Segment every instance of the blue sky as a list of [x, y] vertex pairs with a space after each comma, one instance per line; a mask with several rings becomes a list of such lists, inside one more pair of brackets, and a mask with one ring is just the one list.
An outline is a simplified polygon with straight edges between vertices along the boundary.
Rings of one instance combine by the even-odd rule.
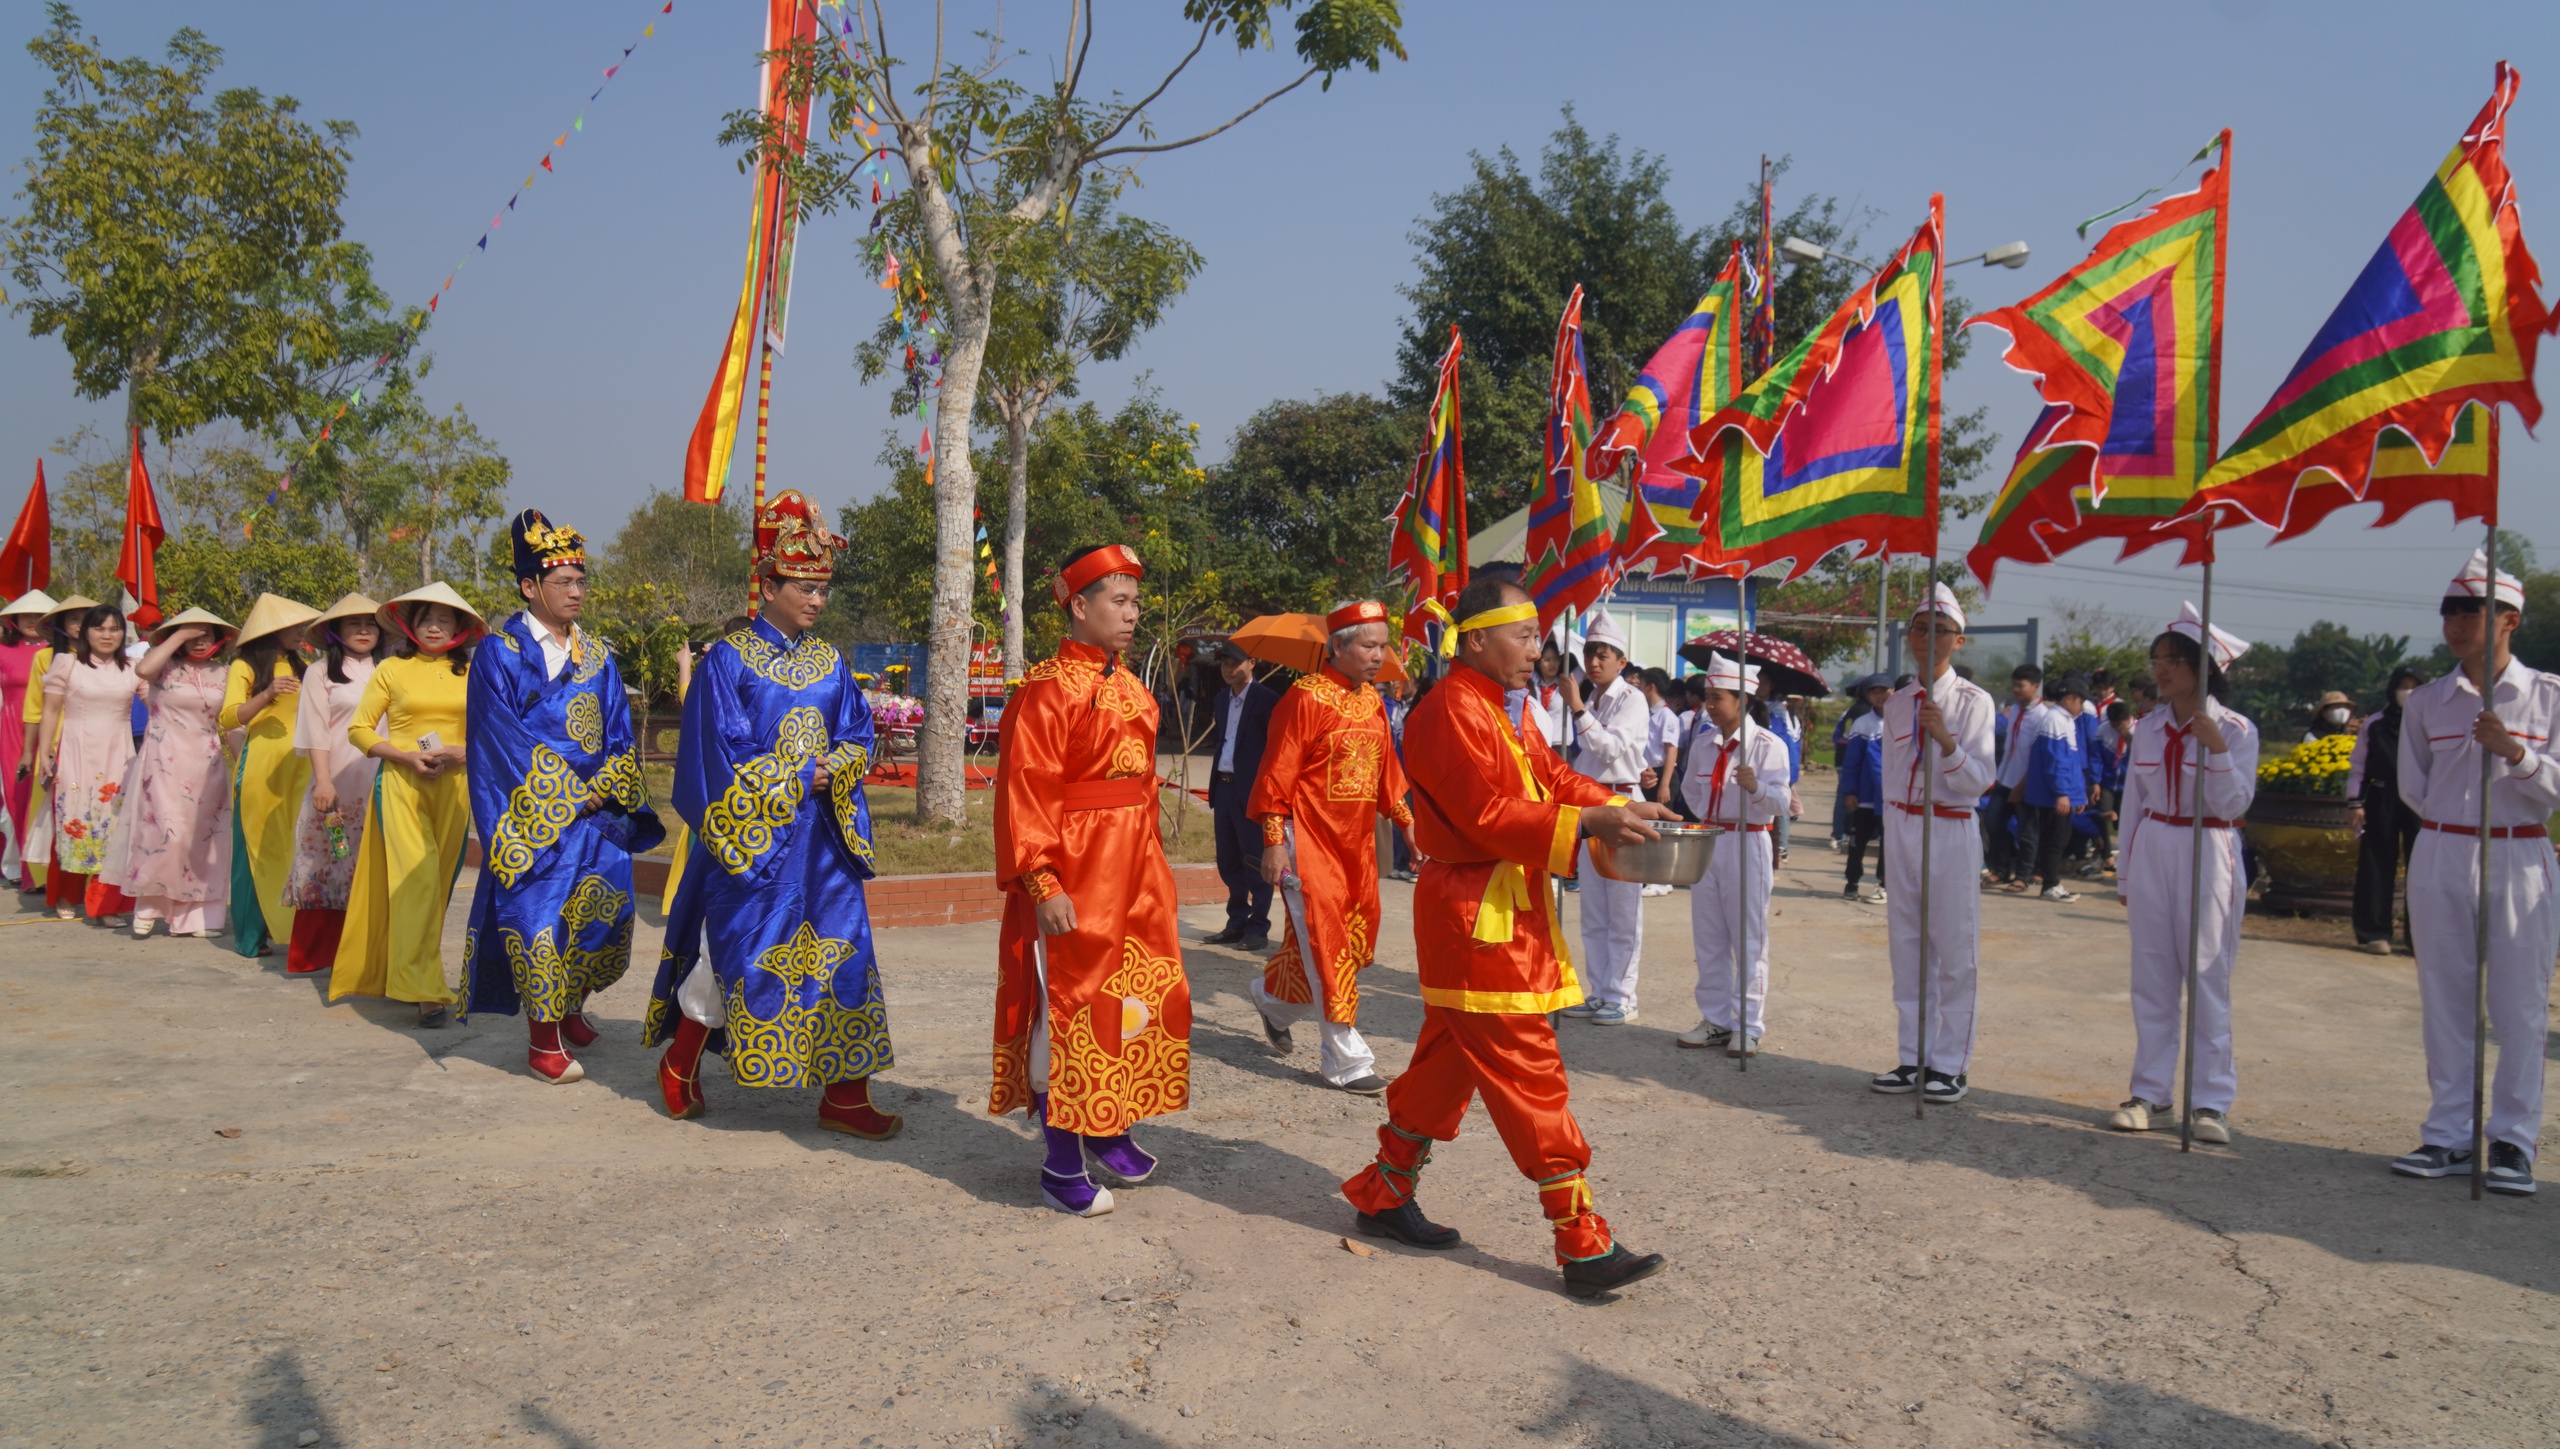
[[[1415, 223], [1433, 194], [1463, 184], [1469, 150], [1535, 152], [1570, 102], [1591, 130], [1665, 156], [1684, 222], [1720, 217], [1765, 151], [1795, 158], [1782, 198], [1818, 190], [1879, 210], [1878, 238], [1916, 224], [1933, 189], [1947, 193], [1949, 246], [1959, 255], [2020, 238], [2036, 249], [2023, 272], [1969, 270], [1955, 279], [1977, 308], [2017, 300], [2083, 254], [2071, 226], [2157, 182], [2223, 125], [2235, 127], [2233, 246], [2226, 317], [2225, 438], [2244, 426], [2484, 98], [2498, 57], [2525, 72], [2510, 147], [2529, 226], [2560, 269], [2560, 6], [2219, 3], [2115, 7], [2008, 4], [1736, 6], [1407, 0], [1409, 61], [1294, 94], [1211, 144], [1149, 160], [1126, 205], [1193, 240], [1208, 263], [1190, 294], [1126, 364], [1092, 370], [1085, 394], [1116, 403], [1145, 373], [1220, 456], [1235, 426], [1272, 400], [1378, 387], [1391, 370]], [[438, 312], [430, 396], [465, 406], [515, 462], [518, 498], [605, 535], [651, 487], [673, 487], [739, 283], [749, 185], [712, 140], [724, 111], [752, 103], [761, 6], [749, 0], [680, 0]], [[190, 0], [91, 0], [83, 17], [114, 52], [155, 52], [177, 25], [196, 25], [229, 51], [223, 81], [297, 95], [310, 116], [360, 125], [347, 222], [396, 300], [423, 302], [662, 0], [457, 0], [432, 6]], [[831, 504], [878, 488], [886, 393], [860, 386], [850, 349], [877, 321], [882, 296], [856, 265], [864, 217], [813, 222], [802, 240], [789, 353], [776, 367], [771, 476]], [[2316, 618], [2430, 636], [2434, 596], [2477, 537], [2434, 506], [2385, 535], [2352, 512], [2280, 550], [2229, 539], [2215, 612], [2245, 634], [2279, 640]], [[59, 343], [0, 327], [0, 460], [0, 506], [13, 512], [35, 455], [85, 421], [114, 425], [121, 403], [77, 400]], [[1986, 617], [2005, 622], [2070, 601], [2165, 618], [2194, 587], [2150, 560], [2119, 570], [2095, 547], [2054, 568], [2006, 568]], [[1104, 8], [1095, 50], [1104, 85], [1143, 90], [1190, 39], [1172, 2]], [[1159, 107], [1161, 130], [1180, 135], [1288, 74], [1284, 55], [1207, 55]], [[2560, 447], [2507, 429], [2505, 517], [2560, 563]], [[44, 79], [18, 45], [44, 22], [40, 3], [0, 3], [0, 132], [15, 163]], [[2005, 457], [2035, 409], [2030, 387], [1981, 348], [1949, 384], [1950, 407], [1989, 406]], [[1060, 38], [1053, 6], [1004, 6], [1018, 77], [1041, 82]], [[885, 0], [905, 49], [930, 45], [930, 7]], [[953, 3], [954, 30], [987, 26], [996, 6]]]

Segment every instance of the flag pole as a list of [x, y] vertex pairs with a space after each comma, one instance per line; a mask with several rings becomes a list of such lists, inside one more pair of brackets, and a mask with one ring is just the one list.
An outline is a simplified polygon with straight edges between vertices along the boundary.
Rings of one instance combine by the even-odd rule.
[[[1914, 1112], [1915, 1119], [1925, 1119], [1929, 1057], [1932, 870], [1931, 866], [1935, 819], [1934, 786], [1938, 770], [1931, 754], [1934, 743], [1920, 727], [1919, 711], [1931, 703], [1939, 656], [1936, 614], [1917, 615], [1928, 620], [1928, 632], [1917, 667], [1920, 695], [1915, 705], [1914, 733], [1923, 782], [1921, 824], [1917, 1014], [1918, 1079]], [[1933, 523], [1928, 567], [1921, 598], [1923, 608], [1934, 599], [1938, 531]]]
[[[2492, 834], [2490, 799], [2492, 756], [2484, 745], [2480, 749], [2478, 853], [2475, 919], [2474, 1021], [2472, 1057], [2470, 1197], [2482, 1201], [2485, 1182], [2485, 1050], [2488, 1031], [2487, 962], [2490, 946], [2490, 882]], [[2484, 601], [2480, 688], [2483, 713], [2495, 712], [2497, 535], [2500, 457], [2497, 409], [2491, 407], [2488, 422], [2489, 491], [2484, 547]]]
[[[1736, 686], [1741, 708], [1738, 720], [1738, 757], [1733, 779], [1737, 789], [1737, 920], [1739, 927], [1735, 960], [1735, 1025], [1738, 1071], [1746, 1074], [1751, 1051], [1747, 995], [1749, 949], [1748, 876], [1751, 864], [1748, 845], [1750, 792], [1740, 789], [1739, 771], [1748, 767], [1751, 694], [1745, 686], [1751, 632], [1747, 620], [1736, 651]], [[1739, 593], [1747, 591], [1748, 575], [1738, 581], [1738, 618], [1741, 614]]]
[[[2193, 1138], [2197, 1008], [2201, 943], [2203, 850], [2206, 813], [2202, 793], [2203, 749], [2199, 741], [2193, 755], [2187, 802], [2191, 823], [2190, 916], [2186, 958], [2180, 1152], [2192, 1152]], [[2196, 714], [2203, 715], [2211, 705], [2209, 687], [2214, 666], [2212, 647], [2212, 592], [2213, 576], [2212, 525], [2208, 521], [2204, 534], [2206, 555], [2203, 567], [2202, 599], [2199, 612]]]

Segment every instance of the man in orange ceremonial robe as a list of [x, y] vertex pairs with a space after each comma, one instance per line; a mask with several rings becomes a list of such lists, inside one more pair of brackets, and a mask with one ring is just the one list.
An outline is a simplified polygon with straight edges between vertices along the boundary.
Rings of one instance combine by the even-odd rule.
[[1008, 896], [1000, 935], [990, 1114], [1026, 1107], [1045, 1130], [1042, 1201], [1058, 1211], [1089, 1217], [1112, 1211], [1113, 1201], [1087, 1174], [1087, 1157], [1124, 1182], [1142, 1181], [1156, 1164], [1129, 1135], [1135, 1120], [1187, 1106], [1190, 1008], [1178, 934], [1176, 892], [1158, 827], [1155, 764], [1159, 713], [1151, 693], [1122, 665], [1139, 617], [1140, 559], [1123, 545], [1070, 553], [1053, 581], [1053, 593], [1069, 617], [1069, 633], [1053, 658], [1031, 669], [1003, 715], [994, 813], [999, 883]]
[[1646, 1277], [1663, 1267], [1661, 1254], [1637, 1255], [1614, 1242], [1585, 1182], [1590, 1150], [1569, 1109], [1567, 1080], [1548, 1013], [1583, 999], [1553, 906], [1550, 877], [1569, 868], [1584, 835], [1623, 845], [1655, 837], [1644, 821], [1673, 818], [1661, 804], [1630, 802], [1568, 767], [1537, 731], [1524, 737], [1503, 708], [1504, 693], [1529, 683], [1540, 646], [1536, 609], [1526, 592], [1506, 578], [1470, 582], [1455, 610], [1456, 667], [1417, 705], [1405, 728], [1405, 753], [1415, 800], [1415, 848], [1424, 861], [1412, 908], [1425, 1020], [1408, 1067], [1386, 1093], [1389, 1117], [1374, 1164], [1342, 1185], [1362, 1232], [1429, 1248], [1455, 1247], [1459, 1234], [1425, 1219], [1414, 1198], [1432, 1141], [1454, 1141], [1470, 1099], [1479, 1095], [1517, 1167], [1536, 1183], [1569, 1294], [1588, 1298]]
[[1371, 685], [1387, 658], [1390, 631], [1385, 607], [1375, 600], [1337, 607], [1327, 618], [1329, 663], [1298, 680], [1272, 712], [1267, 743], [1247, 811], [1263, 827], [1262, 875], [1278, 886], [1288, 911], [1283, 943], [1251, 990], [1271, 1045], [1284, 1054], [1292, 1048], [1291, 1024], [1320, 1010], [1320, 1073], [1328, 1083], [1354, 1093], [1377, 1096], [1388, 1087], [1356, 1025], [1359, 971], [1373, 963], [1380, 918], [1375, 822], [1382, 815], [1409, 829], [1412, 818], [1383, 703]]

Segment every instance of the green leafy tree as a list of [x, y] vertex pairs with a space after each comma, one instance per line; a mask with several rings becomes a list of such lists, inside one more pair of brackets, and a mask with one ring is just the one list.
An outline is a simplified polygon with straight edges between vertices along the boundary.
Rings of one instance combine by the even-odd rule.
[[1389, 596], [1387, 520], [1401, 496], [1411, 463], [1414, 417], [1369, 394], [1343, 394], [1270, 404], [1237, 429], [1227, 461], [1215, 469], [1202, 505], [1228, 608], [1240, 618], [1272, 612], [1322, 612], [1341, 599]]
[[693, 640], [684, 610], [684, 592], [676, 584], [644, 581], [609, 585], [592, 590], [581, 618], [582, 625], [604, 640], [611, 649], [624, 683], [639, 693], [637, 732], [645, 748], [654, 744], [653, 719], [660, 702], [672, 702], [679, 681], [678, 662]]
[[751, 533], [746, 493], [732, 493], [715, 509], [689, 503], [680, 494], [658, 489], [631, 513], [595, 562], [599, 585], [617, 590], [652, 583], [670, 591], [670, 605], [697, 638], [744, 609], [752, 563]]
[[[1468, 183], [1437, 197], [1414, 233], [1418, 278], [1402, 291], [1414, 309], [1404, 328], [1389, 399], [1419, 416], [1430, 400], [1451, 323], [1464, 337], [1461, 377], [1472, 517], [1488, 523], [1528, 503], [1544, 467], [1544, 429], [1557, 321], [1575, 285], [1584, 287], [1583, 339], [1595, 405], [1605, 417], [1625, 395], [1651, 354], [1691, 311], [1738, 241], [1757, 250], [1761, 199], [1757, 179], [1714, 228], [1684, 229], [1667, 198], [1671, 173], [1662, 157], [1622, 150], [1615, 136], [1596, 143], [1568, 107], [1532, 175], [1509, 149], [1474, 158]], [[1776, 347], [1781, 354], [1826, 320], [1873, 269], [1838, 258], [1781, 269], [1776, 290]], [[1981, 506], [1960, 489], [1984, 470], [1996, 443], [1980, 410], [1947, 418], [1941, 440], [1946, 506], [1961, 516]], [[1805, 198], [1772, 222], [1775, 235], [1798, 235], [1836, 252], [1856, 253], [1871, 217], [1819, 196]], [[1946, 300], [1947, 368], [1959, 367], [1967, 352], [1964, 303], [1951, 287]]]
[[2121, 614], [2107, 608], [2074, 603], [2057, 606], [2050, 636], [2043, 646], [2041, 662], [2049, 681], [2071, 672], [2084, 675], [2103, 667], [2119, 684], [2137, 674], [2147, 672], [2150, 644], [2158, 629], [2156, 622]]
[[2321, 694], [2331, 690], [2344, 691], [2364, 709], [2377, 708], [2391, 669], [2409, 660], [2410, 635], [2358, 634], [2325, 619], [2298, 633], [2288, 646], [2261, 641], [2235, 662], [2229, 673], [2232, 705], [2255, 722], [2265, 740], [2288, 747], [2310, 726], [2313, 707]]
[[371, 346], [398, 346], [362, 247], [339, 237], [352, 124], [302, 122], [297, 101], [241, 87], [205, 94], [223, 52], [194, 29], [180, 29], [168, 42], [166, 62], [107, 56], [67, 4], [55, 3], [29, 52], [52, 77], [35, 117], [35, 153], [23, 163], [25, 210], [0, 232], [0, 256], [21, 292], [12, 303], [35, 337], [60, 335], [71, 356], [75, 387], [86, 398], [125, 393], [127, 423], [169, 438], [221, 417], [255, 428], [280, 424], [309, 402], [313, 371], [339, 367]]
[[[1123, 357], [1139, 333], [1155, 325], [1202, 264], [1197, 250], [1159, 225], [1113, 212], [1104, 191], [1096, 189], [1054, 224], [1030, 228], [1019, 238], [997, 287], [988, 331], [977, 422], [1003, 435], [1007, 492], [1000, 557], [1005, 598], [1021, 599], [1032, 429], [1054, 401], [1075, 396], [1081, 365]], [[909, 382], [895, 405], [910, 409], [925, 394], [927, 361], [904, 343], [897, 319], [888, 316], [858, 354], [866, 381], [897, 365]], [[1002, 610], [1003, 648], [1010, 669], [1019, 670], [1025, 658], [1025, 611], [1018, 607]], [[914, 255], [916, 213], [907, 211], [893, 247]], [[944, 311], [931, 272], [919, 278], [929, 308]]]
[[[732, 116], [723, 139], [745, 145], [747, 163], [782, 168], [805, 209], [825, 214], [871, 190], [861, 167], [879, 146], [900, 161], [907, 186], [882, 220], [921, 238], [921, 256], [904, 259], [929, 272], [942, 304], [943, 358], [935, 438], [933, 604], [927, 710], [919, 744], [918, 818], [957, 824], [963, 819], [966, 667], [977, 586], [972, 547], [978, 488], [971, 436], [1000, 291], [1036, 228], [1057, 224], [1087, 188], [1108, 192], [1127, 181], [1139, 157], [1205, 142], [1304, 84], [1402, 56], [1398, 0], [1185, 0], [1181, 13], [1199, 30], [1188, 52], [1138, 98], [1093, 99], [1084, 93], [1095, 33], [1092, 0], [1069, 0], [1064, 39], [1039, 90], [1003, 75], [1009, 56], [999, 31], [985, 32], [983, 59], [945, 60], [947, 5], [936, 3], [932, 61], [920, 74], [892, 45], [881, 6], [857, 11], [849, 64], [811, 46], [794, 55], [785, 89], [816, 96], [830, 140], [795, 150], [760, 112]], [[1230, 41], [1245, 54], [1271, 46], [1281, 19], [1294, 13], [1296, 76], [1206, 131], [1158, 140], [1150, 111], [1213, 40]]]

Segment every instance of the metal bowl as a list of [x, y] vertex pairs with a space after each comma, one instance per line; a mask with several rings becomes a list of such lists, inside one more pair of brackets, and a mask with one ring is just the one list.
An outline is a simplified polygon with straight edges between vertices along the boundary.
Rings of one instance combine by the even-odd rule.
[[1660, 839], [1615, 847], [1594, 836], [1588, 842], [1592, 864], [1599, 874], [1614, 881], [1679, 886], [1694, 885], [1707, 871], [1717, 839], [1725, 832], [1722, 827], [1655, 821], [1647, 823], [1659, 833]]

